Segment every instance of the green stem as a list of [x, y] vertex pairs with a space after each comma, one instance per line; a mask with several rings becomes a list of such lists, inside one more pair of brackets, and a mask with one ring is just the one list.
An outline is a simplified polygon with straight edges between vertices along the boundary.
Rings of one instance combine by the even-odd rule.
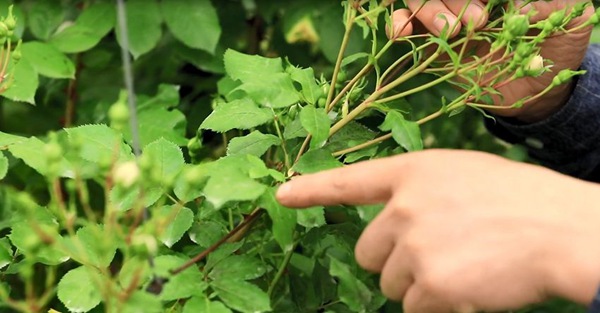
[[275, 116], [274, 123], [278, 137], [280, 138], [282, 142], [281, 145], [284, 156], [284, 163], [286, 167], [286, 170], [289, 170], [291, 167], [289, 154], [285, 145], [286, 141], [281, 130], [279, 122], [279, 119], [277, 115], [273, 115]]
[[[269, 286], [267, 293], [270, 297], [272, 296], [275, 288], [279, 281], [282, 277], [286, 269], [290, 262], [294, 252], [299, 242], [300, 241], [296, 241], [293, 245], [291, 249], [287, 251], [283, 259], [273, 280]], [[296, 232], [293, 237], [297, 237], [298, 233]]]

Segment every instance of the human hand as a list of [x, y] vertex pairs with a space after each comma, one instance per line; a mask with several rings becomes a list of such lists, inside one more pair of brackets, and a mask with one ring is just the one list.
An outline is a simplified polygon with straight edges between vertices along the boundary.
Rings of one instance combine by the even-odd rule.
[[[457, 35], [462, 25], [466, 25], [471, 20], [478, 30], [485, 25], [489, 16], [485, 9], [489, 0], [433, 0], [426, 2], [421, 9], [422, 0], [405, 0], [408, 8], [395, 11], [393, 17], [394, 36], [404, 36], [409, 35], [413, 32], [414, 26], [408, 19], [414, 11], [415, 18], [429, 31], [437, 36], [448, 23], [454, 31], [453, 36]], [[567, 69], [576, 70], [581, 64], [589, 43], [592, 27], [587, 27], [571, 33], [559, 33], [547, 39], [541, 46], [541, 54], [544, 58], [554, 61], [553, 71], [538, 77], [524, 77], [498, 89], [503, 96], [495, 99], [497, 105], [508, 106], [525, 97], [535, 95], [550, 85], [554, 76], [562, 70]], [[555, 112], [569, 99], [572, 89], [572, 84], [565, 84], [557, 87], [547, 94], [536, 101], [529, 103], [521, 108], [508, 110], [493, 110], [493, 114], [514, 117], [525, 122], [535, 122], [545, 119]], [[546, 18], [553, 12], [571, 7], [577, 2], [592, 2], [588, 0], [557, 0], [555, 1], [535, 1], [523, 7], [521, 12], [525, 13], [533, 9], [536, 13], [532, 19], [532, 23]], [[571, 29], [587, 21], [595, 11], [591, 5], [582, 16], [573, 20], [566, 28]], [[468, 5], [460, 24], [457, 19], [466, 4]], [[489, 53], [489, 47], [478, 47], [481, 55]]]
[[583, 303], [590, 303], [600, 282], [600, 186], [556, 173], [542, 167], [517, 163], [479, 152], [429, 150], [365, 162], [316, 174], [297, 177], [280, 188], [276, 197], [283, 204], [294, 208], [322, 205], [387, 203], [386, 207], [364, 231], [356, 246], [355, 253], [358, 263], [367, 270], [381, 273], [381, 287], [384, 294], [394, 300], [403, 300], [405, 312], [457, 312], [494, 311], [515, 309], [556, 295]]

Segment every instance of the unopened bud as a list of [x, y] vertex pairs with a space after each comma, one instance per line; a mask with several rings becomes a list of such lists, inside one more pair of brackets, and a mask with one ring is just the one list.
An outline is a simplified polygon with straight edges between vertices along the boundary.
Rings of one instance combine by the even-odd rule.
[[135, 161], [129, 161], [127, 162], [121, 163], [116, 166], [113, 173], [113, 179], [116, 184], [125, 188], [128, 188], [135, 184], [139, 179], [140, 175], [140, 169]]

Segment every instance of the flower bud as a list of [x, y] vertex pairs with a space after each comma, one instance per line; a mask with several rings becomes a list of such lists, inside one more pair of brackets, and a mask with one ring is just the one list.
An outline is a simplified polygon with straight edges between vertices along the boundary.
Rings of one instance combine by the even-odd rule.
[[8, 15], [4, 21], [9, 31], [12, 32], [16, 27], [16, 20], [13, 14], [13, 5], [10, 5], [8, 9]]
[[534, 73], [540, 73], [544, 68], [544, 58], [540, 55], [538, 54], [531, 58], [525, 68], [528, 72]]
[[127, 162], [121, 163], [116, 166], [113, 172], [113, 179], [116, 184], [125, 188], [128, 188], [135, 184], [139, 179], [140, 175], [140, 169], [135, 161], [129, 161]]
[[550, 14], [550, 15], [547, 20], [549, 21], [549, 23], [555, 27], [559, 27], [563, 25], [566, 14], [566, 11], [564, 10], [559, 10], [561, 11], [556, 11]]
[[558, 86], [566, 83], [571, 80], [574, 76], [583, 74], [586, 71], [574, 71], [567, 69], [565, 69], [558, 73], [554, 78], [552, 82], [554, 86]]
[[530, 25], [529, 21], [529, 17], [525, 15], [512, 15], [507, 18], [504, 23], [504, 27], [508, 32], [510, 34], [511, 40], [515, 38], [520, 37], [526, 35], [529, 30]]

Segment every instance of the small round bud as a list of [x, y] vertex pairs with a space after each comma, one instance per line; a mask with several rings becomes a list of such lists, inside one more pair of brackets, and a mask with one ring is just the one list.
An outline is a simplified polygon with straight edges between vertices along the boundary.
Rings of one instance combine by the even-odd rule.
[[117, 164], [113, 172], [113, 179], [116, 184], [125, 188], [128, 188], [135, 184], [139, 180], [140, 176], [140, 169], [135, 161], [128, 161], [128, 162]]
[[54, 142], [50, 142], [44, 145], [44, 153], [49, 163], [59, 162], [61, 159], [63, 155], [63, 151], [61, 147], [58, 143]]
[[550, 14], [550, 15], [547, 20], [548, 20], [550, 24], [551, 24], [555, 27], [559, 27], [563, 25], [566, 14], [566, 11], [564, 10], [559, 10], [561, 11], [556, 11]]
[[9, 31], [13, 31], [16, 27], [16, 20], [13, 14], [13, 5], [10, 5], [8, 11], [8, 15], [4, 21]]
[[540, 55], [538, 54], [531, 58], [528, 63], [525, 67], [526, 71], [534, 76], [536, 76], [544, 70], [544, 58]]
[[511, 39], [519, 37], [526, 35], [529, 30], [530, 25], [529, 21], [529, 17], [525, 15], [512, 15], [505, 20], [504, 25], [505, 29], [509, 32], [512, 37]]
[[133, 236], [131, 244], [132, 247], [135, 252], [144, 257], [154, 255], [158, 252], [158, 246], [156, 240], [153, 236], [146, 234], [137, 234]]

